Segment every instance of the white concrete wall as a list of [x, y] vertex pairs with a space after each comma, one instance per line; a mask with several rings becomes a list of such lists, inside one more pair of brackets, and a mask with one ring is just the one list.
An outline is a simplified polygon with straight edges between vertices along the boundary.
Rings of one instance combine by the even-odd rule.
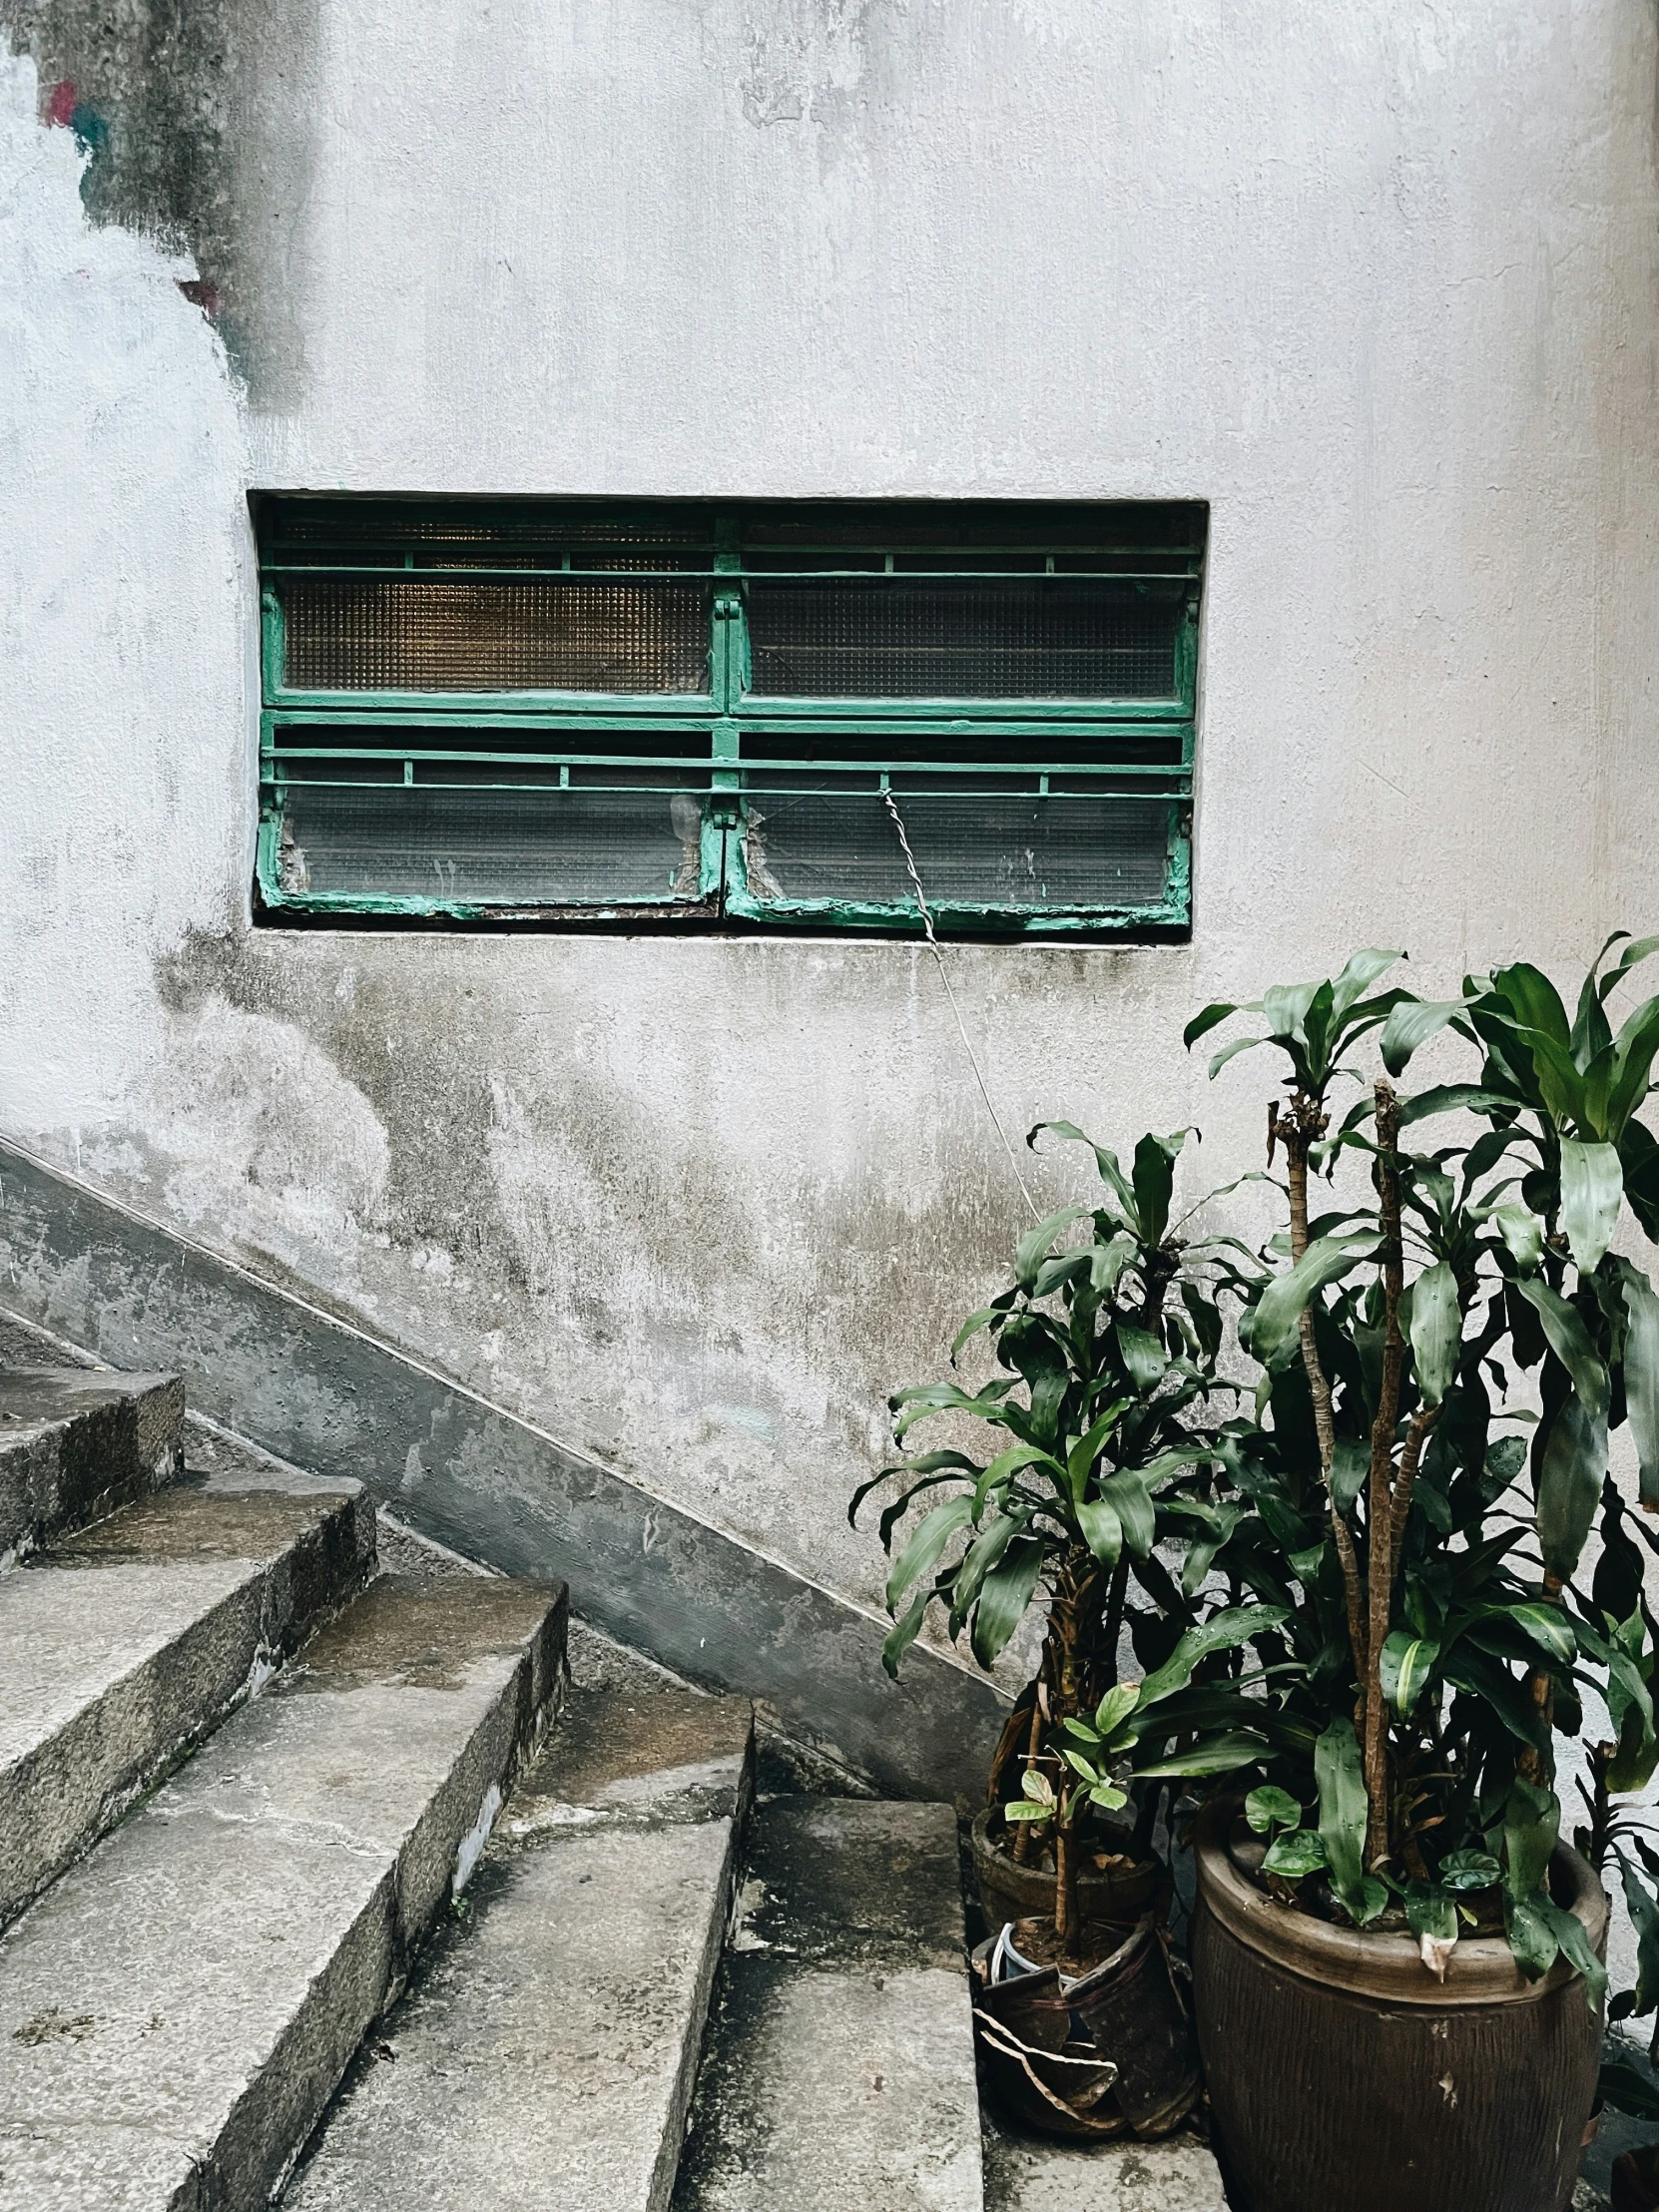
[[[1656, 290], [1655, 32], [1648, 0], [1334, 0], [1318, 10], [1280, 0], [513, 0], [462, 12], [437, 0], [321, 0], [273, 16], [292, 50], [252, 82], [246, 158], [232, 181], [256, 255], [236, 371], [164, 248], [84, 219], [72, 134], [39, 123], [33, 68], [9, 66], [0, 154], [0, 307], [9, 396], [0, 438], [0, 1125], [209, 1242], [285, 1274], [674, 1498], [861, 1602], [876, 1598], [879, 1555], [843, 1524], [847, 1486], [880, 1458], [884, 1392], [935, 1366], [953, 1323], [995, 1279], [1021, 1210], [927, 955], [911, 945], [748, 939], [295, 934], [249, 929], [255, 695], [249, 485], [569, 493], [1198, 497], [1210, 500], [1194, 931], [1183, 948], [956, 948], [945, 955], [1007, 1125], [1063, 1113], [1110, 1137], [1200, 1120], [1209, 1181], [1258, 1164], [1263, 1092], [1249, 1058], [1211, 1092], [1177, 1040], [1196, 1005], [1339, 960], [1354, 942], [1407, 944], [1428, 986], [1510, 951], [1572, 966], [1615, 924], [1655, 928]], [[1066, 1163], [1036, 1170], [1041, 1196], [1074, 1187]]]

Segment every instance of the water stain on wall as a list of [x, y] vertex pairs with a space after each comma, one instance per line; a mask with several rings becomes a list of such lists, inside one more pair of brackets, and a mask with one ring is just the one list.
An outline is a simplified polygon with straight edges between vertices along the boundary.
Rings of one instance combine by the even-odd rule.
[[215, 323], [257, 406], [282, 412], [296, 404], [304, 376], [304, 347], [293, 295], [302, 212], [309, 183], [318, 0], [0, 0], [0, 33], [37, 65], [43, 123], [73, 131], [86, 160], [81, 196], [93, 221], [133, 229], [196, 261], [197, 274], [181, 286]]

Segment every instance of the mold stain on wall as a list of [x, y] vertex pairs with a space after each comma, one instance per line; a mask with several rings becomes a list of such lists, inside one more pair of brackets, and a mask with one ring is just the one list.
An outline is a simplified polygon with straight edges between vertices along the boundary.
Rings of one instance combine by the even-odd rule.
[[[778, 947], [712, 949], [728, 999], [740, 964], [750, 980], [754, 1035], [696, 1042], [668, 975], [651, 981], [663, 1049], [653, 1056], [633, 944], [552, 947], [547, 939], [197, 931], [157, 966], [158, 991], [169, 1016], [164, 1078], [123, 1133], [149, 1180], [140, 1201], [190, 1223], [206, 1242], [280, 1280], [830, 1585], [878, 1604], [879, 1552], [843, 1522], [846, 1491], [885, 1456], [884, 1392], [934, 1365], [960, 1299], [1005, 1253], [1020, 1201], [998, 1153], [984, 1177], [951, 1175], [939, 1128], [920, 1163], [889, 1120], [906, 1110], [846, 1063], [836, 1024], [871, 1026], [859, 993], [830, 972], [788, 1009], [776, 1005]], [[846, 1092], [839, 1134], [827, 1144], [821, 1113], [827, 1081]], [[755, 1081], [766, 1034], [775, 1039], [771, 1084]], [[944, 1118], [981, 1111], [964, 1090]]]
[[257, 407], [288, 412], [303, 391], [304, 345], [292, 298], [301, 215], [309, 181], [317, 0], [0, 0], [0, 35], [37, 65], [42, 123], [70, 131], [87, 157], [81, 196], [93, 222], [123, 226], [195, 260], [197, 273], [180, 286], [214, 322]]

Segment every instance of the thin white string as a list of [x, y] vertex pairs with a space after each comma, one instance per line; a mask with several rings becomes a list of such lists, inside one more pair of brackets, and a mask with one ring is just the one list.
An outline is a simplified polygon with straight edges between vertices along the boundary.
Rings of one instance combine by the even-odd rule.
[[1018, 1159], [991, 1098], [962, 1017], [939, 946], [905, 830], [892, 794], [889, 789], [881, 795], [895, 827], [929, 946], [932, 951], [970, 1065], [986, 1107], [1008, 1157], [1023, 1198], [1034, 1219], [1042, 1218], [1027, 1186]]

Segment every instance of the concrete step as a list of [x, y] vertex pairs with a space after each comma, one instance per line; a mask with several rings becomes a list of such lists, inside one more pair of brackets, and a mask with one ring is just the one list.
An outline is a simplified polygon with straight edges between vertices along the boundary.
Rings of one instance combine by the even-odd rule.
[[366, 1492], [238, 1485], [229, 1475], [222, 1484], [164, 1489], [38, 1551], [0, 1579], [0, 1924], [7, 1923], [118, 1819], [121, 1813], [282, 1661], [312, 1626], [354, 1591], [373, 1566], [375, 1522]]
[[725, 1960], [673, 2212], [982, 2212], [981, 2142], [954, 1812], [942, 1805], [787, 1796], [758, 1806], [738, 1928]]
[[183, 1383], [177, 1377], [44, 1367], [0, 1369], [0, 1560], [25, 1552], [59, 1532], [84, 1524], [126, 1501], [174, 1480], [182, 1468]]
[[565, 1596], [560, 1586], [460, 1576], [419, 1590], [379, 1579], [0, 1938], [0, 2209], [12, 2212], [251, 2212], [264, 2205], [311, 2130], [363, 2035], [399, 1991], [412, 1952], [472, 1868], [520, 1752], [532, 1742], [561, 1664]]
[[432, 1950], [378, 2045], [365, 2053], [283, 2201], [285, 2212], [662, 2212], [670, 2200], [710, 1994], [729, 1914], [735, 1855], [752, 1773], [752, 1716], [747, 1703], [673, 1692], [653, 1695], [582, 1694], [509, 1801], [473, 1890], [470, 1913]]

